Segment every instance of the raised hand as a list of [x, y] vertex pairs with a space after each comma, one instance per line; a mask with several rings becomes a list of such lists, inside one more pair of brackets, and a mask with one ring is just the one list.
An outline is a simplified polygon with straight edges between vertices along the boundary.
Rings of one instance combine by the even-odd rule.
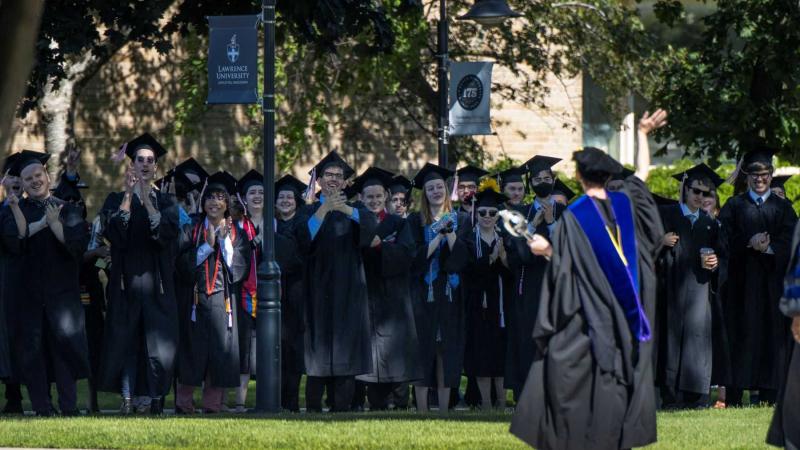
[[125, 191], [128, 193], [132, 193], [134, 189], [138, 182], [138, 180], [135, 174], [132, 166], [126, 171], [125, 178]]
[[51, 226], [55, 223], [59, 221], [60, 212], [63, 206], [63, 205], [58, 206], [53, 203], [48, 203], [45, 208], [45, 215], [46, 223]]
[[19, 203], [19, 197], [14, 194], [13, 192], [9, 191], [7, 199], [8, 203], [10, 207], [18, 207]]
[[206, 243], [213, 249], [216, 243], [216, 234], [218, 230], [212, 225], [210, 223], [206, 231]]
[[543, 256], [547, 258], [551, 257], [552, 251], [552, 247], [548, 240], [536, 233], [528, 243], [529, 247], [532, 253], [539, 256]]
[[646, 111], [639, 122], [638, 128], [640, 132], [647, 134], [666, 125], [668, 114], [665, 110], [659, 108], [651, 115]]
[[228, 217], [222, 224], [219, 229], [220, 235], [220, 239], [224, 239], [228, 237], [230, 233], [230, 231], [233, 225], [232, 222], [232, 218]]
[[72, 146], [67, 154], [66, 163], [66, 170], [68, 174], [73, 175], [77, 174], [77, 168], [80, 160], [80, 156], [81, 150], [76, 146]]

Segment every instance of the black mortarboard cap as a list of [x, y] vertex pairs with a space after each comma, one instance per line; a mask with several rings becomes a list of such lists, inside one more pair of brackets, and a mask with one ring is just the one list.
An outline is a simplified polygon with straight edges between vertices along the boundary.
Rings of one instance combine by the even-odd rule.
[[209, 175], [205, 169], [193, 158], [190, 157], [176, 166], [174, 170], [177, 174], [185, 176], [188, 174], [194, 175], [200, 180], [194, 184], [189, 178], [185, 178], [193, 187], [199, 190], [205, 182]]
[[623, 166], [621, 172], [617, 174], [612, 177], [613, 180], [625, 180], [630, 177], [634, 175], [635, 175], [635, 171], [626, 167]]
[[69, 202], [73, 201], [77, 202], [82, 200], [82, 196], [79, 189], [84, 189], [89, 187], [85, 184], [79, 183], [77, 185], [67, 181], [61, 181], [57, 187], [52, 190], [52, 195], [62, 200]]
[[412, 187], [412, 182], [403, 175], [395, 175], [390, 184], [389, 189], [392, 195], [400, 192], [407, 193]]
[[446, 181], [449, 177], [453, 176], [454, 172], [450, 170], [431, 163], [427, 163], [418, 171], [413, 180], [414, 188], [423, 189], [426, 182], [436, 179], [441, 179]]
[[746, 172], [748, 171], [750, 166], [754, 163], [761, 163], [771, 167], [773, 166], [773, 157], [778, 150], [764, 145], [760, 145], [749, 151], [743, 156], [741, 168]]
[[524, 167], [514, 167], [503, 171], [499, 173], [501, 187], [504, 187], [507, 183], [516, 182], [524, 182], [523, 176], [526, 174], [527, 169]]
[[322, 178], [324, 173], [324, 169], [331, 164], [335, 164], [343, 168], [344, 175], [344, 179], [348, 179], [355, 174], [355, 170], [346, 163], [336, 151], [331, 151], [312, 169], [316, 171], [316, 178]]
[[391, 183], [393, 175], [391, 172], [375, 167], [371, 167], [367, 169], [360, 175], [353, 180], [352, 188], [355, 193], [361, 193], [363, 189], [369, 186], [378, 185], [382, 186], [387, 189]]
[[276, 197], [280, 191], [290, 190], [294, 192], [299, 196], [302, 196], [305, 191], [307, 190], [308, 186], [304, 183], [295, 177], [290, 174], [285, 175], [275, 182], [275, 191]]
[[22, 152], [17, 152], [19, 153], [14, 153], [8, 156], [5, 160], [3, 166], [3, 174], [6, 174], [11, 168], [19, 157], [21, 153]]
[[683, 172], [675, 174], [672, 177], [677, 180], [682, 182], [685, 177], [696, 175], [706, 177], [711, 180], [715, 187], [718, 187], [726, 181], [721, 177], [712, 169], [704, 163], [701, 163]]
[[591, 173], [602, 173], [610, 175], [617, 175], [622, 174], [625, 168], [618, 162], [604, 151], [593, 147], [585, 147], [584, 149], [577, 151], [573, 154], [573, 158], [580, 172]]
[[466, 166], [456, 170], [459, 182], [473, 182], [477, 184], [480, 178], [488, 174], [489, 172], [480, 168], [470, 165]]
[[264, 178], [262, 174], [255, 170], [251, 169], [241, 178], [237, 181], [236, 188], [240, 195], [245, 196], [248, 189], [254, 185], [263, 186]]
[[9, 169], [9, 173], [10, 175], [19, 177], [24, 168], [32, 164], [38, 163], [43, 165], [47, 162], [51, 155], [48, 153], [23, 150], [16, 159]]
[[507, 196], [492, 189], [486, 189], [476, 193], [474, 197], [475, 201], [474, 208], [482, 207], [497, 207], [502, 204], [508, 200]]
[[166, 154], [166, 150], [153, 136], [148, 133], [145, 133], [128, 142], [125, 151], [126, 154], [129, 158], [134, 159], [137, 150], [143, 148], [150, 148], [154, 153], [157, 160]]
[[795, 175], [781, 175], [779, 176], [775, 176], [772, 178], [771, 187], [775, 187], [784, 188], [784, 186], [786, 182], [787, 181]]
[[522, 165], [524, 166], [532, 176], [536, 176], [540, 172], [544, 170], [548, 170], [552, 171], [552, 166], [561, 161], [563, 159], [541, 155], [535, 155], [535, 156]]
[[567, 202], [571, 201], [577, 194], [571, 189], [563, 182], [559, 179], [557, 177], [554, 183], [554, 188], [553, 193], [559, 193], [563, 195], [567, 198]]
[[207, 186], [205, 190], [206, 193], [213, 191], [224, 191], [232, 195], [236, 193], [236, 178], [226, 171], [219, 171], [214, 174], [209, 176], [207, 179]]

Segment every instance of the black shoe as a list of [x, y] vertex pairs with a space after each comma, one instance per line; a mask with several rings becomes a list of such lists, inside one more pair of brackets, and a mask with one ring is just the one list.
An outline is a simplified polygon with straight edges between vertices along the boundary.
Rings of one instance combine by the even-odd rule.
[[153, 399], [150, 406], [150, 415], [156, 415], [158, 416], [163, 415], [164, 411], [163, 410], [163, 405], [160, 399]]
[[132, 415], [134, 410], [131, 399], [127, 398], [123, 400], [119, 412], [122, 415]]

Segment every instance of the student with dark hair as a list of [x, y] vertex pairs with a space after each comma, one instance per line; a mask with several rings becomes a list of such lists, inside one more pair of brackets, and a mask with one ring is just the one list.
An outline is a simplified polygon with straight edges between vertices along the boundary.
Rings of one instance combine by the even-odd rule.
[[658, 368], [656, 381], [661, 388], [662, 406], [667, 407], [703, 407], [707, 405], [712, 369], [712, 302], [711, 283], [716, 276], [719, 263], [720, 247], [718, 239], [719, 229], [716, 218], [710, 216], [702, 209], [703, 203], [725, 181], [703, 163], [675, 176], [682, 185], [680, 204], [659, 206], [659, 210], [666, 233], [663, 240], [664, 246], [658, 261], [659, 288], [658, 305]]
[[533, 337], [538, 350], [512, 421], [511, 431], [527, 443], [538, 448], [632, 448], [646, 445], [656, 440], [655, 396], [652, 375], [652, 335], [650, 325], [654, 321], [655, 291], [654, 260], [661, 246], [663, 230], [655, 201], [637, 177], [628, 177], [621, 192], [608, 192], [604, 187], [612, 176], [621, 172], [622, 166], [600, 149], [586, 148], [574, 154], [578, 177], [585, 193], [568, 208], [555, 228], [551, 241], [536, 235], [530, 244], [532, 252], [552, 259], [544, 278], [541, 304], [533, 331]]
[[744, 155], [741, 165], [741, 172], [747, 183], [746, 191], [728, 200], [721, 210], [719, 217], [728, 259], [726, 281], [723, 287], [723, 305], [730, 348], [732, 371], [730, 384], [727, 388], [727, 405], [742, 405], [743, 390], [759, 390], [761, 401], [773, 404], [784, 376], [790, 348], [789, 321], [779, 310], [778, 301], [782, 292], [782, 282], [792, 251], [790, 244], [797, 217], [790, 203], [771, 193], [770, 188], [774, 168], [772, 161], [774, 150], [767, 148], [757, 148]]
[[180, 264], [189, 264], [194, 272], [194, 297], [189, 320], [180, 342], [178, 388], [176, 394], [176, 407], [184, 413], [194, 413], [193, 394], [195, 387], [203, 385], [203, 409], [206, 414], [220, 412], [222, 408], [224, 388], [235, 388], [240, 386], [237, 309], [233, 290], [246, 274], [250, 263], [249, 238], [233, 221], [229, 214], [230, 194], [235, 192], [236, 179], [225, 172], [219, 172], [208, 177], [208, 184], [200, 200], [203, 212], [191, 232], [190, 246], [181, 257]]

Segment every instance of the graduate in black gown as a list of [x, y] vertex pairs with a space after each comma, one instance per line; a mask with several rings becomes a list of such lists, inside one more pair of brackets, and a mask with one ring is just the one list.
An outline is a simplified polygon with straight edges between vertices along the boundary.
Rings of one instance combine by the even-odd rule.
[[[527, 377], [536, 349], [532, 339], [532, 333], [539, 305], [542, 280], [548, 263], [546, 259], [531, 253], [524, 239], [507, 235], [505, 242], [509, 268], [506, 322], [508, 345], [505, 374], [505, 387], [514, 391], [514, 398], [518, 398]], [[561, 159], [540, 155], [536, 155], [524, 165], [530, 176], [531, 187], [536, 196], [533, 202], [528, 205], [523, 203], [508, 206], [526, 217], [540, 235], [548, 239], [566, 206], [556, 203], [552, 196], [555, 178], [552, 168]]]
[[663, 240], [664, 246], [658, 261], [659, 290], [658, 299], [658, 368], [656, 381], [661, 388], [662, 406], [667, 407], [703, 407], [707, 405], [712, 371], [712, 298], [711, 284], [716, 275], [720, 247], [718, 239], [719, 229], [717, 221], [702, 209], [703, 203], [724, 180], [702, 162], [685, 172], [675, 175], [682, 185], [681, 202], [677, 204], [660, 206], [659, 210], [666, 233]]
[[727, 280], [723, 287], [723, 305], [728, 334], [732, 367], [731, 382], [727, 389], [727, 405], [741, 405], [743, 389], [759, 390], [761, 400], [773, 404], [786, 369], [790, 348], [789, 320], [778, 310], [778, 301], [782, 292], [782, 281], [791, 253], [790, 245], [797, 218], [790, 202], [770, 193], [771, 176], [774, 169], [772, 162], [773, 151], [769, 149], [756, 149], [744, 155], [741, 169], [746, 178], [748, 190], [728, 200], [719, 215], [727, 257]]
[[303, 237], [307, 228], [308, 216], [304, 213], [303, 193], [308, 189], [307, 185], [291, 175], [285, 175], [275, 183], [277, 228], [276, 243], [276, 258], [281, 269], [281, 284], [282, 294], [281, 315], [282, 325], [281, 330], [282, 376], [281, 399], [283, 408], [292, 412], [299, 412], [299, 390], [302, 376], [305, 372], [304, 349], [304, 310], [306, 303], [306, 291], [303, 281], [307, 248], [303, 247], [307, 242]]
[[[4, 360], [0, 364], [6, 364], [5, 368], [0, 370], [5, 388], [5, 404], [2, 410], [2, 414], [23, 414], [21, 387], [15, 374], [14, 367], [13, 342], [18, 322], [13, 307], [12, 299], [18, 297], [19, 282], [21, 275], [22, 266], [14, 261], [19, 257], [12, 254], [3, 244], [0, 239], [0, 281], [2, 287], [0, 291], [0, 307], [2, 311], [0, 318], [6, 326], [0, 330], [0, 352], [5, 354]], [[0, 227], [4, 227], [6, 222], [13, 219], [9, 205], [12, 194], [16, 197], [15, 201], [22, 197], [22, 188], [20, 178], [9, 174], [9, 170], [19, 156], [20, 152], [8, 156], [4, 161], [2, 183], [4, 199], [0, 207]]]
[[179, 238], [179, 213], [173, 195], [157, 192], [152, 185], [158, 159], [167, 152], [153, 137], [145, 133], [121, 148], [132, 161], [126, 174], [123, 192], [110, 193], [100, 211], [109, 221], [104, 227], [105, 238], [110, 242], [112, 265], [107, 291], [108, 304], [104, 342], [97, 387], [102, 391], [120, 392], [122, 397], [121, 414], [133, 413], [132, 396], [138, 395], [151, 397], [151, 414], [161, 414], [163, 410], [162, 397], [166, 396], [172, 384], [178, 340], [178, 311], [175, 293], [174, 274]]
[[506, 328], [504, 303], [506, 295], [503, 276], [506, 270], [507, 260], [504, 243], [497, 225], [499, 209], [508, 198], [499, 192], [499, 187], [495, 179], [489, 178], [482, 182], [475, 196], [474, 211], [476, 225], [473, 233], [469, 236], [471, 247], [475, 252], [474, 262], [464, 271], [464, 294], [467, 311], [466, 322], [466, 345], [464, 367], [465, 375], [476, 378], [481, 408], [489, 411], [493, 406], [492, 387], [497, 392], [494, 396], [496, 407], [505, 407], [504, 377], [506, 362]]
[[412, 294], [419, 347], [419, 363], [422, 379], [414, 383], [418, 412], [428, 412], [428, 389], [437, 388], [440, 412], [447, 412], [451, 389], [459, 387], [462, 371], [465, 340], [465, 309], [460, 274], [471, 261], [472, 256], [465, 238], [472, 230], [469, 218], [454, 211], [451, 205], [446, 179], [454, 173], [447, 169], [428, 163], [414, 176], [414, 187], [423, 190], [419, 212], [412, 213], [408, 218], [408, 225], [415, 243], [415, 256], [412, 265]]
[[651, 334], [655, 302], [655, 281], [653, 266], [664, 233], [656, 205], [642, 182], [634, 176], [627, 179], [622, 192], [608, 192], [603, 188], [612, 175], [620, 173], [622, 166], [601, 150], [588, 147], [574, 154], [578, 178], [586, 194], [571, 204], [555, 228], [551, 241], [538, 236], [530, 243], [532, 251], [551, 258], [542, 288], [542, 301], [533, 332], [538, 351], [512, 421], [511, 432], [530, 445], [543, 449], [614, 449], [644, 446], [656, 440], [655, 395], [653, 388]]
[[247, 275], [250, 262], [250, 239], [234, 222], [229, 213], [230, 194], [235, 192], [236, 179], [226, 172], [217, 172], [207, 178], [207, 186], [201, 199], [203, 214], [192, 230], [190, 248], [181, 255], [179, 264], [190, 264], [194, 272], [194, 299], [186, 332], [180, 339], [179, 374], [176, 406], [186, 413], [194, 412], [192, 398], [194, 387], [203, 386], [203, 407], [205, 413], [217, 413], [222, 409], [224, 388], [240, 386], [237, 310], [233, 293], [234, 287]]
[[393, 179], [391, 173], [372, 166], [354, 180], [353, 186], [361, 195], [361, 200], [369, 211], [376, 216], [378, 224], [369, 248], [362, 251], [364, 260], [369, 300], [370, 322], [370, 333], [373, 366], [368, 374], [362, 375], [356, 378], [366, 383], [370, 410], [384, 410], [388, 408], [393, 390], [398, 383], [405, 383], [420, 378], [417, 357], [418, 340], [410, 294], [409, 275], [416, 248], [406, 221], [402, 217], [389, 214], [386, 209], [388, 187]]
[[10, 174], [20, 177], [27, 198], [17, 203], [16, 198], [10, 200], [14, 220], [6, 223], [3, 232], [6, 246], [21, 257], [17, 260], [24, 268], [20, 282], [26, 294], [13, 299], [16, 318], [20, 321], [14, 341], [20, 380], [27, 387], [32, 406], [37, 415], [46, 416], [53, 414], [50, 398], [50, 376], [56, 382], [60, 412], [64, 415], [77, 415], [77, 381], [90, 375], [83, 307], [80, 300], [79, 267], [89, 239], [88, 227], [79, 208], [51, 196], [49, 177], [44, 165], [50, 154], [24, 151], [11, 169]]
[[781, 312], [791, 319], [791, 334], [794, 342], [790, 343], [791, 351], [791, 357], [784, 383], [781, 388], [777, 400], [772, 422], [767, 435], [767, 443], [788, 449], [800, 449], [800, 394], [800, 259], [798, 253], [800, 246], [800, 227], [796, 227], [791, 247], [793, 255], [788, 267], [784, 283], [784, 290], [779, 305]]
[[350, 409], [355, 383], [354, 376], [370, 373], [372, 366], [367, 288], [361, 251], [370, 245], [375, 235], [376, 219], [368, 210], [348, 205], [342, 192], [346, 181], [355, 173], [336, 152], [331, 152], [311, 171], [321, 189], [320, 200], [306, 208], [310, 216], [303, 234], [308, 248], [305, 283], [306, 291], [305, 364], [308, 376], [306, 387], [307, 410], [321, 411], [321, 400], [326, 381], [334, 384], [334, 404], [331, 411], [346, 411]]

